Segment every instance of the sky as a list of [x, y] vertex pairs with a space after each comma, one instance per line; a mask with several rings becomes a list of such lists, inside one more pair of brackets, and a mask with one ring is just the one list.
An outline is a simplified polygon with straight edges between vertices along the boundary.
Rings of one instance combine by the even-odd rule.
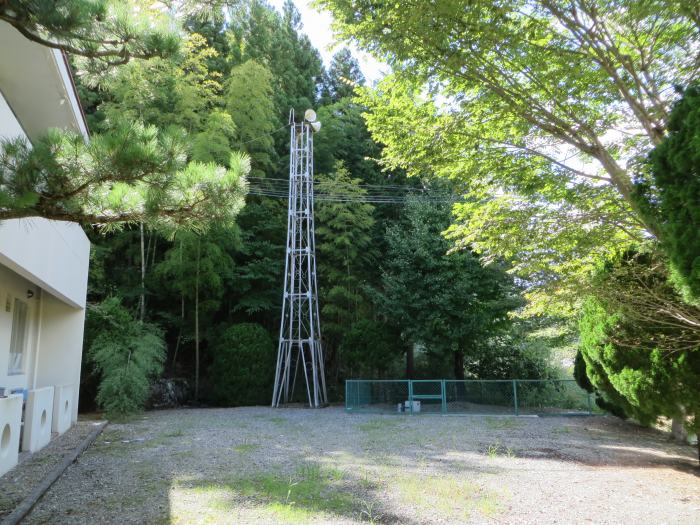
[[[329, 65], [334, 52], [333, 48], [337, 43], [334, 39], [331, 28], [332, 16], [327, 12], [320, 12], [311, 6], [311, 0], [293, 0], [300, 13], [303, 26], [303, 32], [307, 34], [313, 45], [319, 50], [325, 65]], [[388, 65], [379, 62], [367, 53], [359, 50], [354, 46], [348, 46], [358, 61], [361, 69], [370, 86], [390, 71]], [[270, 4], [281, 12], [285, 0], [268, 0]], [[336, 46], [336, 51], [343, 46]]]

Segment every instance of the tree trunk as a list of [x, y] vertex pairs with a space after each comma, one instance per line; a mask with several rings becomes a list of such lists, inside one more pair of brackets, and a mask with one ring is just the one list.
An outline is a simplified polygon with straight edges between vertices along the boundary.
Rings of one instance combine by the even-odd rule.
[[464, 359], [464, 352], [460, 349], [456, 349], [454, 352], [454, 376], [456, 380], [465, 380]]
[[672, 437], [675, 441], [683, 443], [687, 443], [688, 438], [688, 434], [684, 425], [684, 417], [674, 417], [671, 422], [671, 433]]
[[[185, 299], [184, 292], [181, 288], [181, 308], [180, 325], [172, 362], [173, 367], [174, 367], [178, 353], [181, 342], [185, 319]], [[180, 245], [179, 255], [180, 271], [180, 282], [182, 282], [182, 278], [183, 274], [182, 270], [183, 254], [183, 242], [181, 238]]]
[[645, 214], [641, 208], [639, 203], [634, 197], [634, 186], [628, 171], [621, 168], [617, 162], [606, 148], [602, 144], [598, 143], [595, 148], [593, 156], [597, 158], [609, 175], [613, 185], [619, 192], [623, 198], [629, 205], [641, 225], [658, 240], [662, 241], [662, 232], [656, 222]]
[[199, 326], [199, 288], [200, 266], [200, 241], [198, 238], [197, 249], [196, 269], [195, 288], [195, 391], [194, 396], [196, 401], [198, 400], [199, 386], [200, 347]]
[[153, 250], [151, 260], [151, 267], [154, 267], [156, 258], [157, 248], [157, 237], [154, 232], [153, 245]]
[[408, 343], [406, 350], [406, 379], [414, 379], [414, 347], [412, 343]]
[[140, 242], [141, 264], [141, 285], [139, 305], [139, 317], [141, 322], [143, 322], [145, 318], [145, 286], [146, 264], [145, 254], [144, 239], [144, 230], [143, 221], [140, 224]]

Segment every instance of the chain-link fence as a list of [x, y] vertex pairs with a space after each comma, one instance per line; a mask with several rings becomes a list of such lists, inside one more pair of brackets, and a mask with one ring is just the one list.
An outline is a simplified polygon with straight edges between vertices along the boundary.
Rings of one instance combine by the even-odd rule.
[[570, 415], [591, 414], [596, 410], [591, 394], [580, 388], [574, 380], [346, 380], [346, 411], [353, 412], [420, 413], [455, 414], [518, 415]]

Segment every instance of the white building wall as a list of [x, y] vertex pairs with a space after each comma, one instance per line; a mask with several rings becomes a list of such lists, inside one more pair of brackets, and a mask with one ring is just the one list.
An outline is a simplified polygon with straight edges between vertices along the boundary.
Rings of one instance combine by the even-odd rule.
[[[86, 141], [89, 141], [89, 133], [80, 104], [76, 92], [72, 89], [66, 89], [66, 93], [70, 103], [70, 107], [73, 114], [73, 118]], [[69, 69], [62, 51], [55, 49], [51, 49], [55, 63], [64, 87], [73, 85], [72, 75]]]
[[[87, 272], [89, 261], [89, 242], [80, 226], [74, 223], [47, 220], [42, 218], [8, 220], [0, 222], [0, 263], [75, 307], [84, 309], [87, 289]], [[6, 139], [26, 136], [22, 127], [1, 93], [0, 94], [0, 139]]]
[[24, 131], [1, 92], [0, 93], [0, 139], [10, 139], [20, 137], [27, 139], [27, 137]]
[[44, 294], [42, 301], [42, 309], [40, 314], [39, 327], [40, 335], [37, 346], [37, 358], [35, 362], [34, 382], [33, 388], [68, 385], [73, 385], [72, 420], [77, 421], [78, 400], [83, 339], [83, 329], [85, 317], [85, 310], [73, 308], [69, 306], [48, 294]]
[[0, 221], [0, 263], [27, 279], [35, 283], [48, 292], [76, 308], [85, 308], [90, 244], [81, 227], [74, 223], [47, 220], [42, 218], [30, 218]]

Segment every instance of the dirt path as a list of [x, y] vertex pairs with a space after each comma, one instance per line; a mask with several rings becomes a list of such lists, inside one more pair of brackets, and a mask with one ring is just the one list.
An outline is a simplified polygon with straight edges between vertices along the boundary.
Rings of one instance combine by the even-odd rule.
[[456, 523], [700, 523], [700, 471], [694, 467], [694, 448], [675, 445], [659, 434], [606, 417], [576, 418], [551, 418], [403, 416], [348, 415], [336, 408], [322, 410], [242, 408], [151, 412], [130, 424], [110, 425], [94, 445], [57, 482], [28, 518], [27, 523], [98, 523], [102, 525], [132, 523], [257, 523]]

